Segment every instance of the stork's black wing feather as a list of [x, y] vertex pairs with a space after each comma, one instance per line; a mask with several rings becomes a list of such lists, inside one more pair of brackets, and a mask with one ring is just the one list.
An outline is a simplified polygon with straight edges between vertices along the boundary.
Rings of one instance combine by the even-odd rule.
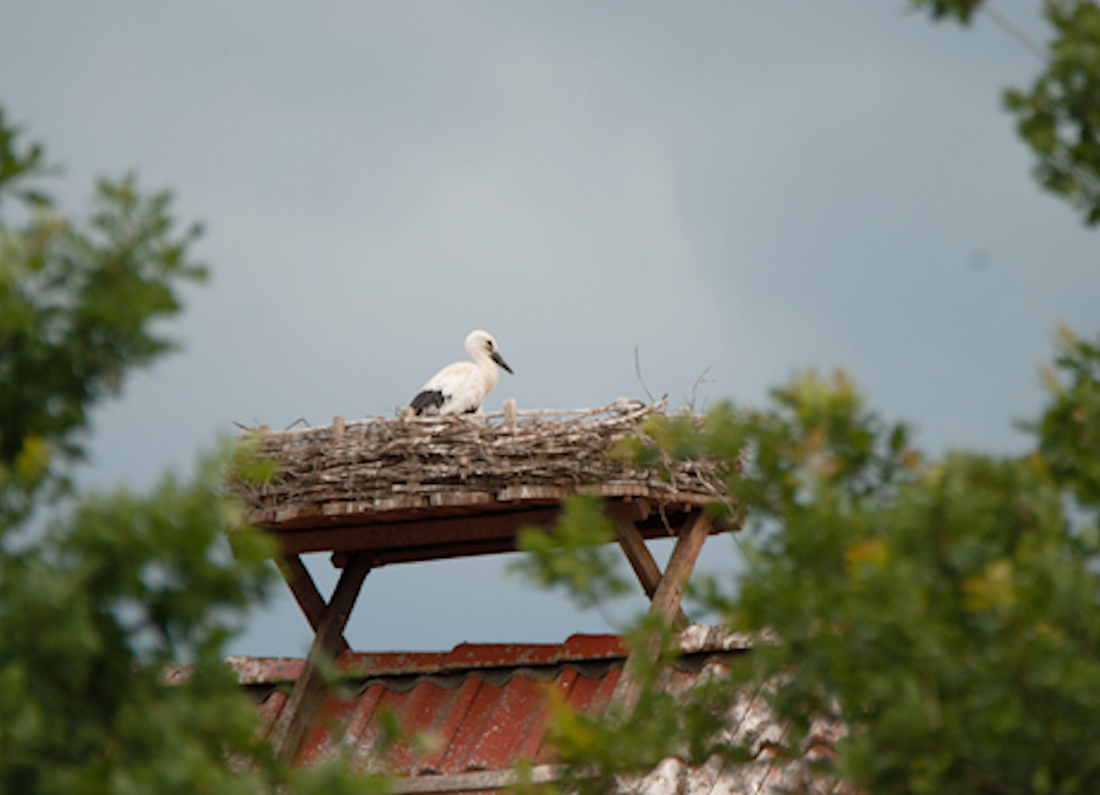
[[419, 415], [426, 410], [433, 408], [437, 410], [443, 406], [445, 399], [443, 392], [439, 390], [423, 390], [414, 397], [409, 406]]

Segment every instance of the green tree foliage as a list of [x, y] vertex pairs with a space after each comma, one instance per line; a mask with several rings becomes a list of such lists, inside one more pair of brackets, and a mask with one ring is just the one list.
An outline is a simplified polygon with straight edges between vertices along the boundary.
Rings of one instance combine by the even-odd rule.
[[[268, 540], [243, 525], [236, 504], [220, 495], [223, 455], [206, 459], [190, 483], [168, 474], [149, 494], [74, 495], [68, 480], [70, 466], [79, 459], [90, 406], [118, 392], [128, 371], [151, 363], [172, 347], [153, 324], [180, 311], [179, 287], [206, 274], [187, 251], [198, 230], [174, 233], [168, 193], [143, 194], [132, 176], [99, 183], [89, 218], [79, 221], [61, 214], [40, 185], [49, 174], [40, 145], [24, 145], [0, 112], [0, 793], [15, 795], [169, 793], [340, 793], [380, 791], [379, 780], [349, 774], [343, 760], [312, 771], [290, 771], [278, 764], [258, 730], [256, 713], [224, 662], [224, 645], [244, 609], [262, 599], [274, 577]], [[50, 519], [27, 528], [36, 508]]]
[[[755, 681], [782, 681], [771, 702], [780, 720], [790, 721], [796, 741], [814, 717], [828, 717], [853, 730], [841, 747], [836, 771], [869, 793], [1089, 792], [1100, 788], [1100, 614], [1095, 609], [1099, 581], [1088, 565], [1097, 552], [1095, 532], [1071, 532], [1060, 488], [1039, 456], [1002, 460], [957, 452], [886, 489], [876, 488], [862, 505], [846, 497], [853, 460], [845, 454], [803, 458], [796, 453], [798, 480], [815, 484], [796, 498], [753, 506], [777, 531], [761, 531], [753, 541], [754, 567], [741, 583], [740, 599], [729, 601], [728, 617], [739, 629], [774, 632], [782, 641], [753, 652]], [[808, 439], [805, 425], [787, 426], [792, 451], [838, 447], [829, 431], [823, 445]]]
[[[1100, 225], [1100, 7], [1092, 0], [1050, 0], [1042, 4], [1042, 12], [1052, 29], [1052, 39], [1047, 48], [1045, 67], [1028, 90], [1009, 88], [1004, 95], [1004, 105], [1017, 119], [1017, 130], [1038, 157], [1034, 176], [1044, 188], [1066, 198], [1079, 209], [1088, 225]], [[978, 0], [911, 0], [915, 5], [927, 8], [935, 19], [953, 18], [967, 25], [984, 5]]]
[[0, 281], [0, 527], [16, 523], [25, 516], [39, 487], [64, 485], [64, 466], [81, 456], [80, 434], [87, 426], [87, 410], [101, 399], [119, 392], [124, 371], [147, 364], [171, 348], [171, 343], [153, 329], [154, 322], [180, 312], [179, 287], [186, 281], [202, 281], [207, 271], [189, 258], [188, 247], [200, 230], [196, 227], [175, 235], [169, 211], [170, 196], [166, 191], [148, 196], [140, 193], [132, 175], [117, 181], [101, 180], [88, 218], [80, 221], [61, 215], [39, 184], [49, 172], [41, 145], [19, 146], [19, 130], [7, 123], [0, 108]]
[[[782, 755], [798, 758], [812, 722], [821, 719], [846, 732], [835, 759], [818, 763], [821, 773], [846, 779], [858, 792], [945, 794], [1083, 793], [1100, 791], [1100, 469], [1100, 340], [1083, 340], [1062, 329], [1055, 366], [1044, 373], [1051, 399], [1040, 419], [1022, 426], [1036, 437], [1035, 450], [1019, 458], [1001, 458], [958, 451], [932, 462], [912, 447], [906, 425], [887, 423], [868, 408], [847, 376], [805, 373], [774, 393], [762, 411], [726, 405], [711, 411], [703, 428], [683, 416], [653, 422], [624, 451], [645, 465], [659, 464], [663, 456], [711, 456], [728, 462], [747, 452], [751, 466], [729, 486], [748, 516], [741, 543], [750, 567], [736, 582], [696, 581], [695, 593], [731, 627], [764, 639], [727, 673], [679, 699], [667, 698], [655, 686], [671, 651], [635, 672], [645, 685], [636, 711], [588, 719], [559, 708], [548, 729], [570, 771], [566, 784], [592, 794], [613, 789], [617, 776], [646, 773], [670, 753], [692, 764], [717, 756], [735, 763], [749, 758], [753, 736], [720, 743], [714, 718], [728, 714], [740, 693], [761, 696], [787, 731]], [[1100, 224], [1100, 9], [1090, 0], [1053, 0], [1042, 7], [1053, 32], [1045, 67], [1030, 91], [1009, 89], [1004, 101], [1039, 160], [1035, 173], [1041, 184], [1076, 204], [1090, 225]], [[589, 556], [572, 554], [586, 535], [576, 522], [566, 535], [566, 562], [540, 547], [526, 564], [544, 584], [598, 583], [609, 567]], [[910, 0], [936, 18], [970, 23], [983, 6], [980, 0]], [[669, 628], [641, 623], [631, 642], [649, 649]], [[589, 589], [589, 600], [614, 591]]]
[[1052, 396], [1051, 404], [1039, 423], [1023, 425], [1040, 438], [1039, 454], [1056, 481], [1072, 490], [1081, 504], [1095, 509], [1100, 507], [1100, 455], [1096, 454], [1100, 447], [1100, 344], [1080, 339], [1068, 329], [1062, 327], [1059, 331], [1059, 353], [1056, 363], [1066, 378], [1060, 380], [1054, 371], [1045, 372], [1045, 379]]
[[968, 23], [981, 4], [981, 0], [909, 0], [916, 6], [928, 9], [935, 20], [940, 20], [953, 17], [964, 23]]
[[1029, 91], [1011, 89], [1005, 92], [1005, 105], [1017, 118], [1018, 130], [1037, 155], [1036, 177], [1046, 189], [1066, 197], [1079, 207], [1089, 225], [1100, 224], [1100, 6], [1081, 0], [1075, 3], [1051, 2], [1044, 5], [1044, 12], [1056, 33], [1047, 70], [1038, 77]]
[[[764, 692], [777, 721], [788, 726], [786, 753], [795, 758], [815, 718], [847, 729], [836, 760], [822, 767], [868, 793], [1011, 793], [1100, 791], [1100, 586], [1094, 563], [1100, 550], [1094, 514], [1070, 506], [1067, 494], [1077, 494], [1083, 507], [1098, 505], [1100, 346], [1064, 334], [1050, 406], [1036, 428], [1038, 449], [1024, 458], [1000, 458], [957, 452], [931, 463], [911, 448], [905, 426], [888, 424], [867, 409], [851, 382], [840, 373], [826, 380], [810, 372], [773, 393], [771, 404], [760, 412], [723, 405], [710, 413], [703, 429], [674, 418], [649, 424], [646, 436], [681, 455], [709, 455], [730, 459], [744, 449], [751, 451], [750, 473], [730, 486], [751, 511], [742, 540], [752, 566], [736, 585], [712, 583], [704, 591], [731, 628], [774, 639], [757, 645], [742, 664], [682, 702], [648, 690], [634, 715], [589, 719], [560, 714], [550, 734], [579, 776], [581, 786], [597, 792], [620, 773], [644, 773], [670, 753], [696, 763], [712, 754], [743, 761], [747, 745], [714, 743], [714, 716], [725, 714], [737, 692]], [[655, 681], [657, 670], [641, 674]]]
[[[241, 609], [260, 594], [271, 573], [260, 537], [242, 535], [235, 556], [223, 547], [228, 506], [215, 492], [219, 469], [209, 460], [195, 483], [186, 486], [169, 476], [146, 498], [123, 492], [81, 500], [69, 517], [52, 525], [42, 540], [21, 553], [0, 556], [0, 791], [7, 793], [257, 791], [254, 781], [250, 789], [226, 764], [226, 751], [254, 756], [255, 715], [222, 661], [226, 609]], [[165, 686], [163, 665], [183, 658], [194, 664], [188, 679], [179, 685]]]

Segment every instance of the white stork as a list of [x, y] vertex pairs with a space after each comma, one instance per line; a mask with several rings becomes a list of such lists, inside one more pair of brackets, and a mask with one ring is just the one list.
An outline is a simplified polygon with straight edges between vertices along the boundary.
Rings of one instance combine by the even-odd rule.
[[445, 367], [428, 381], [410, 403], [410, 407], [417, 414], [429, 413], [452, 414], [480, 412], [485, 397], [497, 383], [499, 376], [497, 365], [511, 374], [512, 370], [498, 352], [495, 340], [487, 331], [475, 330], [467, 336], [464, 347], [472, 360], [453, 363]]

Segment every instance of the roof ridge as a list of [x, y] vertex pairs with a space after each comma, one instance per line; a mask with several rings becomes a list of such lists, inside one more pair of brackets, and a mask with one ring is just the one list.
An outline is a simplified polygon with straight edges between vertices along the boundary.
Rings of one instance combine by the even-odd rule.
[[[464, 671], [547, 666], [625, 658], [628, 651], [626, 642], [618, 635], [575, 633], [561, 643], [459, 643], [449, 651], [429, 652], [345, 652], [336, 660], [335, 671], [343, 676], [366, 677], [443, 674]], [[242, 685], [270, 684], [297, 680], [304, 661], [300, 658], [232, 656], [227, 659]], [[676, 639], [682, 654], [737, 651], [751, 648], [752, 637], [745, 633], [732, 632], [724, 627], [693, 624], [679, 632]], [[177, 671], [174, 676], [186, 673]]]

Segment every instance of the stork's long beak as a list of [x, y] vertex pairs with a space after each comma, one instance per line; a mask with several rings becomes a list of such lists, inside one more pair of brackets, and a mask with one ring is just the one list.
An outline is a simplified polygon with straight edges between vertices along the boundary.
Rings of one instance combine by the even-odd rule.
[[514, 374], [512, 370], [499, 353], [494, 350], [490, 355], [492, 360], [503, 369], [510, 374]]

